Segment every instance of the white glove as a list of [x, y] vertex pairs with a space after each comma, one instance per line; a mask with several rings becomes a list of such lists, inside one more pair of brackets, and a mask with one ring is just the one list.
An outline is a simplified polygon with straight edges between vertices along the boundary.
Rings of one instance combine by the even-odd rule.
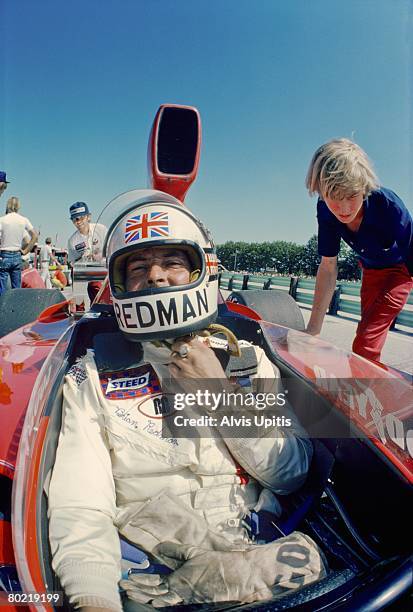
[[167, 576], [136, 574], [130, 576], [128, 580], [121, 582], [121, 586], [126, 590], [129, 598], [144, 603], [151, 601], [154, 607], [163, 607], [180, 603], [189, 604], [196, 603], [236, 601], [246, 603], [280, 597], [318, 580], [326, 576], [326, 563], [316, 544], [307, 536], [299, 532], [294, 533], [269, 544], [249, 546], [243, 550], [223, 551], [211, 551], [199, 547], [169, 543], [160, 544], [157, 548], [157, 554], [183, 563], [181, 567]]
[[167, 489], [148, 501], [128, 508], [126, 512], [120, 513], [116, 521], [116, 525], [120, 533], [129, 541], [139, 548], [152, 555], [158, 561], [175, 570], [180, 564], [173, 558], [165, 558], [162, 554], [157, 552], [159, 544], [163, 542], [171, 542], [184, 545], [195, 545], [207, 550], [233, 550], [233, 544], [222, 535], [210, 529], [203, 516], [198, 514], [173, 493]]
[[[165, 580], [166, 577], [155, 574], [143, 574], [132, 574], [125, 580], [121, 580], [119, 584], [121, 588], [125, 591], [129, 599], [145, 604], [158, 597], [168, 598], [168, 594], [169, 588]], [[181, 597], [175, 596], [176, 602], [177, 603], [181, 602]], [[169, 605], [174, 605], [174, 603], [170, 603]]]

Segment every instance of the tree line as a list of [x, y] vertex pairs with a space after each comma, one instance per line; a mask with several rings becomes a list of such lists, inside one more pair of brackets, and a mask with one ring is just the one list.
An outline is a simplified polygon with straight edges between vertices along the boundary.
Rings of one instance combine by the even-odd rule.
[[[258, 273], [274, 272], [282, 275], [307, 276], [315, 276], [320, 262], [317, 245], [317, 236], [313, 235], [304, 246], [293, 242], [279, 241], [258, 243], [236, 242], [230, 241], [217, 246], [217, 254], [223, 266], [230, 270]], [[359, 280], [361, 276], [357, 256], [342, 240], [338, 260], [338, 280]]]

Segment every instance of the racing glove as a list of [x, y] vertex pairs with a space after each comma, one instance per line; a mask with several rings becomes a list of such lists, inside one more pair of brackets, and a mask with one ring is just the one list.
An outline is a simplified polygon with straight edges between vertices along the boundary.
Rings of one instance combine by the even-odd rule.
[[139, 548], [152, 555], [154, 559], [175, 570], [181, 564], [174, 558], [165, 557], [158, 549], [158, 545], [163, 542], [171, 542], [184, 545], [195, 545], [210, 550], [233, 550], [233, 544], [222, 535], [213, 531], [202, 516], [195, 512], [170, 490], [166, 489], [153, 498], [141, 504], [136, 504], [118, 515], [116, 525], [120, 533], [129, 541]]
[[151, 602], [154, 607], [163, 607], [182, 603], [187, 604], [235, 601], [246, 603], [280, 597], [323, 578], [326, 574], [326, 563], [322, 554], [317, 546], [308, 536], [297, 532], [266, 545], [254, 545], [237, 549], [234, 545], [232, 551], [210, 551], [197, 546], [184, 545], [168, 542], [159, 545], [156, 552], [163, 557], [183, 564], [168, 576], [137, 574], [132, 575], [121, 584], [130, 599], [143, 603]]

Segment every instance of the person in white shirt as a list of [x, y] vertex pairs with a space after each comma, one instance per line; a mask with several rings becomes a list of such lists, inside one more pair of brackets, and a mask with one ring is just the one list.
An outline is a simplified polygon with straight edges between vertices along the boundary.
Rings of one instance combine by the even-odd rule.
[[[12, 197], [7, 201], [6, 214], [0, 218], [0, 296], [7, 288], [7, 281], [10, 276], [11, 288], [21, 288], [21, 257], [30, 252], [37, 239], [37, 233], [29, 219], [19, 214], [20, 204], [18, 197]], [[30, 242], [22, 249], [22, 243], [26, 231], [30, 235]]]
[[83, 202], [76, 202], [71, 205], [69, 210], [71, 219], [77, 229], [68, 241], [68, 259], [70, 263], [79, 262], [94, 261], [99, 263], [103, 262], [103, 257], [102, 253], [104, 241], [107, 231], [106, 227], [101, 224], [90, 223], [91, 215], [87, 204]]
[[39, 256], [40, 262], [40, 273], [41, 277], [45, 283], [46, 288], [52, 289], [49, 268], [50, 260], [57, 264], [58, 262], [53, 254], [51, 245], [52, 241], [50, 237], [45, 238], [45, 244], [40, 248], [40, 252]]

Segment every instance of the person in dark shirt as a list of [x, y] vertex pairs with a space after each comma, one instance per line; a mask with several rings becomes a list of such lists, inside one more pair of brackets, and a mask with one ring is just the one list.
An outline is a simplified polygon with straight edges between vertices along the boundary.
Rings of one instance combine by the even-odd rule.
[[371, 360], [378, 361], [390, 326], [405, 304], [413, 285], [413, 224], [412, 217], [401, 199], [393, 191], [380, 186], [367, 154], [357, 144], [347, 139], [337, 139], [329, 142], [318, 148], [311, 161], [306, 178], [306, 187], [311, 195], [318, 194], [317, 210], [318, 228], [318, 250], [321, 260], [318, 271], [312, 312], [307, 328], [309, 334], [316, 335], [321, 331], [323, 320], [334, 291], [337, 277], [337, 257], [342, 239], [357, 253], [362, 270], [361, 303], [361, 318], [353, 344], [353, 351]]

